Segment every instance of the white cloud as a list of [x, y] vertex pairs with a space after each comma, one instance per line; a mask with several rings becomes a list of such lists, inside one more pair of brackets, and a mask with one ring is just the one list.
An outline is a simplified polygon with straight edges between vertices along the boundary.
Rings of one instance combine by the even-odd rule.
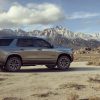
[[25, 6], [23, 6], [19, 4], [15, 4], [10, 7], [8, 11], [6, 11], [0, 12], [0, 27], [4, 28], [9, 27], [7, 28], [12, 27], [16, 27], [26, 25], [41, 24], [48, 24], [58, 21], [63, 20], [65, 17], [63, 11], [57, 6], [53, 4], [45, 3], [43, 4], [29, 4]]
[[67, 15], [66, 18], [69, 19], [83, 19], [96, 17], [100, 16], [100, 13], [96, 13], [84, 12], [75, 12], [70, 15]]

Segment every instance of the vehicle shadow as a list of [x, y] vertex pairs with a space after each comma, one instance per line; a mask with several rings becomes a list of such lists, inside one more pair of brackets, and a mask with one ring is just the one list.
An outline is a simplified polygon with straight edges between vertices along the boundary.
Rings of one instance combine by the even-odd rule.
[[87, 66], [89, 67], [73, 67], [68, 70], [71, 71], [87, 71], [85, 72], [90, 71], [100, 71], [100, 67], [99, 66], [97, 67], [93, 67]]
[[[71, 67], [70, 69], [66, 70], [50, 69], [46, 68], [30, 68], [24, 69], [26, 68], [19, 70], [21, 71], [13, 72], [11, 73], [46, 73], [53, 72], [51, 73], [55, 72], [53, 73], [58, 72], [85, 72], [89, 71], [87, 72], [92, 71], [100, 71], [100, 67], [99, 66], [97, 67], [91, 67], [87, 66], [89, 67]], [[0, 72], [2, 72], [1, 70]]]
[[31, 69], [33, 68], [29, 69], [22, 69], [19, 71], [15, 73], [45, 73], [48, 72], [46, 73], [51, 72], [80, 72], [81, 70], [81, 72], [94, 71], [100, 71], [100, 67], [95, 67], [97, 68], [93, 67], [95, 68], [91, 67], [71, 67], [70, 69], [66, 70], [50, 69], [46, 68], [35, 68]]

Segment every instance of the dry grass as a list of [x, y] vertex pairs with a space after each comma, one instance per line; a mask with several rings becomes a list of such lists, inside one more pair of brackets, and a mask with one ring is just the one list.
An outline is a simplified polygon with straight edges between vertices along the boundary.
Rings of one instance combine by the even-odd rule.
[[92, 61], [88, 61], [87, 65], [93, 65], [93, 62]]
[[97, 96], [86, 98], [80, 99], [78, 94], [74, 93], [72, 93], [68, 96], [67, 100], [100, 100], [100, 97], [95, 97]]
[[89, 61], [88, 61], [87, 65], [93, 65], [100, 66], [100, 59], [96, 58], [98, 59], [94, 58], [96, 59], [93, 59]]
[[79, 100], [79, 95], [75, 94], [76, 93], [71, 93], [67, 100]]
[[1, 86], [2, 82], [6, 80], [8, 78], [0, 78], [0, 84]]
[[99, 61], [100, 57], [100, 47], [98, 48], [82, 48], [76, 51], [75, 52], [74, 57], [75, 55], [75, 61], [89, 61], [88, 64], [89, 65], [93, 65], [91, 64], [96, 65], [100, 65], [100, 59]]
[[[76, 99], [79, 100], [100, 100], [100, 97], [88, 97], [90, 98], [80, 99]], [[74, 100], [74, 99], [73, 98], [73, 100]]]
[[89, 78], [88, 82], [91, 82], [100, 83], [100, 75], [97, 75], [93, 77], [89, 77]]
[[80, 90], [86, 87], [85, 85], [81, 85], [76, 83], [68, 83], [60, 85], [60, 89], [72, 88], [76, 90]]
[[0, 78], [0, 81], [2, 81], [6, 80], [6, 78]]
[[91, 58], [99, 56], [96, 54], [74, 54], [74, 61], [90, 61]]
[[22, 98], [12, 97], [6, 97], [1, 100], [24, 100]]
[[100, 97], [91, 97], [87, 100], [100, 100]]
[[30, 96], [32, 96], [43, 97], [47, 97], [51, 95], [58, 95], [58, 93], [54, 93], [50, 91], [49, 91], [45, 93], [34, 94]]
[[93, 65], [100, 66], [100, 54], [96, 54], [90, 53], [88, 54], [76, 54], [75, 53], [74, 58], [75, 56], [74, 61], [87, 61], [88, 62], [87, 65]]

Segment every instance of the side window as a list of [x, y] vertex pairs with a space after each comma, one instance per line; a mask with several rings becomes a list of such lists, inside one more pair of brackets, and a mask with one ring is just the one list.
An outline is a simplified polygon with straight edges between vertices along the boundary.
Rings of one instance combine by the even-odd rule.
[[50, 48], [50, 44], [44, 40], [40, 39], [34, 39], [33, 42], [33, 46], [36, 47], [49, 48]]
[[18, 39], [17, 44], [17, 46], [22, 47], [32, 47], [33, 45], [33, 39]]
[[8, 46], [12, 43], [13, 39], [0, 39], [0, 46]]

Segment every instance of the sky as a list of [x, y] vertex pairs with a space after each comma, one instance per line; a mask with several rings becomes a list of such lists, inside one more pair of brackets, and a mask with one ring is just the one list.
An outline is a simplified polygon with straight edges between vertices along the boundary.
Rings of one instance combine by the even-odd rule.
[[100, 32], [100, 0], [0, 0], [0, 29], [9, 28], [16, 29], [20, 28], [25, 30], [27, 31], [36, 29], [41, 30], [46, 28], [60, 26], [65, 27], [69, 29], [74, 32], [80, 32], [91, 33], [95, 33]]

